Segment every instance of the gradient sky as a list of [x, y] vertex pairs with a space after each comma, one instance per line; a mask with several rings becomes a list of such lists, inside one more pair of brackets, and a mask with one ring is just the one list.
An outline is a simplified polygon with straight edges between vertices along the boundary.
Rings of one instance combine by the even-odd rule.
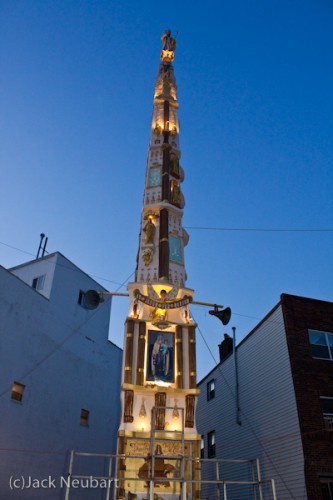
[[[218, 358], [217, 345], [234, 325], [239, 342], [279, 300], [281, 292], [333, 301], [333, 166], [333, 3], [328, 0], [244, 0], [199, 2], [195, 0], [171, 2], [116, 0], [0, 0], [0, 152], [1, 172], [0, 185], [1, 221], [0, 264], [7, 268], [35, 258], [41, 231], [49, 237], [48, 252], [59, 251], [111, 291], [124, 292], [135, 267], [154, 88], [161, 46], [160, 37], [166, 28], [178, 33], [174, 67], [178, 86], [181, 149], [185, 180], [183, 187], [186, 203], [183, 223], [191, 237], [185, 255], [189, 287], [195, 290], [195, 300], [230, 305], [234, 314], [227, 328], [208, 314], [208, 307], [192, 306], [192, 312], [198, 324], [198, 380], [216, 364], [208, 349]], [[122, 347], [123, 325], [128, 308], [127, 298], [113, 299], [110, 338]], [[328, 229], [332, 231], [249, 231], [245, 229]]]

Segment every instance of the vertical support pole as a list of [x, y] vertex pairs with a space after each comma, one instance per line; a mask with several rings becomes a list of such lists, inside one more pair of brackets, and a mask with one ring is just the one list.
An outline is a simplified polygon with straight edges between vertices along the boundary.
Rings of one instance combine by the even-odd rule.
[[271, 479], [271, 483], [273, 496], [273, 500], [277, 500], [276, 491], [275, 484], [275, 480], [273, 479]]
[[253, 499], [256, 500], [257, 500], [257, 485], [258, 483], [257, 478], [255, 472], [255, 465], [253, 460], [252, 459], [250, 463], [251, 469], [251, 478], [253, 483], [252, 487], [253, 493]]
[[69, 467], [68, 476], [68, 482], [66, 488], [65, 500], [67, 500], [69, 499], [70, 487], [71, 480], [73, 467], [74, 455], [74, 450], [71, 450]]
[[[154, 482], [155, 460], [155, 431], [156, 409], [157, 408], [153, 407], [151, 413], [151, 434], [150, 451], [151, 459], [148, 463], [148, 478], [150, 478], [149, 485], [149, 500], [154, 500]], [[150, 466], [150, 470], [149, 472], [149, 468]]]
[[223, 485], [224, 497], [224, 499], [222, 500], [227, 500], [227, 485], [224, 481]]
[[186, 500], [186, 489], [187, 491], [186, 485], [186, 481], [183, 481], [181, 487], [181, 500]]
[[216, 495], [217, 500], [220, 500], [220, 486], [219, 479], [220, 481], [219, 472], [219, 462], [216, 461], [215, 465], [216, 467], [216, 481], [219, 481], [216, 484], [217, 488]]
[[109, 500], [110, 498], [110, 480], [112, 472], [112, 457], [109, 457], [108, 464], [108, 481], [106, 495], [106, 500]]
[[260, 463], [258, 458], [256, 459], [257, 469], [257, 473], [259, 489], [259, 496], [260, 500], [263, 500], [262, 485], [261, 478]]
[[149, 483], [150, 487], [149, 485], [149, 500], [154, 500], [154, 481], [151, 479]]

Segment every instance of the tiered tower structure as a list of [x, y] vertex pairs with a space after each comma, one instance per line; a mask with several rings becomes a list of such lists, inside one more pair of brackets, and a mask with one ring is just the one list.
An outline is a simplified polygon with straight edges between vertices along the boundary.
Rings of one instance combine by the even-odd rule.
[[170, 499], [179, 498], [186, 481], [187, 499], [199, 498], [199, 484], [191, 481], [198, 481], [200, 472], [196, 460], [200, 453], [200, 437], [196, 431], [195, 413], [196, 399], [199, 391], [196, 386], [195, 324], [191, 317], [189, 305], [193, 298], [194, 291], [185, 287], [186, 277], [184, 258], [184, 248], [188, 242], [188, 235], [182, 225], [183, 210], [185, 203], [181, 188], [185, 173], [180, 164], [178, 105], [173, 64], [176, 43], [169, 30], [162, 35], [161, 61], [157, 74], [144, 194], [135, 282], [129, 284], [130, 308], [125, 324], [125, 331], [121, 394], [122, 412], [118, 438], [118, 452], [123, 458], [119, 459], [117, 475], [120, 479], [117, 490], [116, 498], [148, 498]]

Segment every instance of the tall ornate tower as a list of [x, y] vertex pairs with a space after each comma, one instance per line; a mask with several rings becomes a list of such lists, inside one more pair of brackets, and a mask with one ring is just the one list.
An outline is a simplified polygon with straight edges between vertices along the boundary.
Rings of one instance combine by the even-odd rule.
[[187, 499], [197, 498], [199, 494], [198, 480], [200, 473], [195, 459], [199, 457], [200, 439], [196, 429], [195, 414], [196, 398], [199, 392], [196, 386], [195, 324], [191, 318], [189, 305], [193, 297], [193, 290], [185, 288], [186, 274], [184, 260], [184, 248], [188, 242], [188, 236], [182, 225], [184, 202], [181, 185], [184, 179], [184, 172], [180, 164], [178, 108], [173, 64], [176, 41], [167, 30], [162, 37], [161, 61], [155, 85], [154, 104], [148, 158], [135, 282], [129, 284], [130, 308], [125, 324], [124, 350], [121, 395], [122, 407], [121, 423], [118, 434], [118, 455], [125, 456], [118, 461], [118, 475], [120, 479], [117, 490], [117, 498], [154, 498], [154, 491], [160, 499], [174, 499], [187, 490]]

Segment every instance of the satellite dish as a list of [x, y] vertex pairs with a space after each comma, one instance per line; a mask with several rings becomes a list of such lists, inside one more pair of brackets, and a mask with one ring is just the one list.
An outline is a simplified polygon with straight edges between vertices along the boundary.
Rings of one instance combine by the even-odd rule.
[[101, 301], [101, 298], [98, 292], [94, 290], [88, 290], [88, 291], [84, 293], [83, 302], [85, 307], [88, 309], [92, 310], [97, 308]]
[[216, 308], [214, 310], [210, 310], [209, 313], [210, 314], [215, 316], [220, 319], [223, 324], [223, 325], [227, 325], [229, 322], [231, 318], [231, 311], [230, 307], [228, 307], [224, 309], [219, 311], [216, 306]]

